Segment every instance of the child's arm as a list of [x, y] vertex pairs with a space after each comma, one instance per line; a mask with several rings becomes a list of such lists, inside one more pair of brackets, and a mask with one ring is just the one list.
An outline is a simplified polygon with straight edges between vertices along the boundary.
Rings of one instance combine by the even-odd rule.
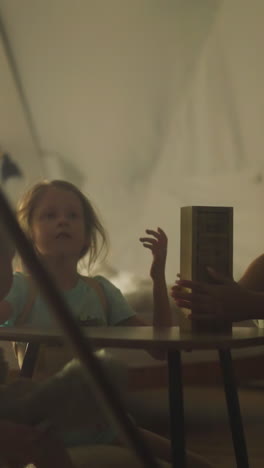
[[145, 237], [139, 238], [143, 245], [143, 246], [151, 250], [153, 257], [153, 259], [150, 271], [150, 275], [153, 281], [153, 303], [154, 307], [153, 316], [153, 325], [157, 327], [168, 327], [172, 325], [172, 319], [167, 288], [165, 276], [165, 271], [167, 252], [167, 237], [164, 231], [160, 227], [156, 231], [147, 229], [146, 232], [150, 237]]
[[[154, 308], [153, 313], [153, 326], [158, 327], [170, 327], [172, 324], [172, 320], [168, 294], [165, 276], [165, 269], [167, 253], [167, 236], [161, 228], [158, 228], [157, 231], [151, 230], [146, 230], [147, 235], [152, 237], [145, 237], [139, 238], [143, 245], [143, 246], [151, 250], [153, 255], [153, 259], [150, 271], [150, 275], [153, 281], [153, 304]], [[135, 326], [147, 325], [145, 321], [141, 319], [138, 315], [135, 315], [118, 324], [120, 325]], [[166, 359], [167, 353], [163, 351], [157, 350], [149, 351], [148, 349], [149, 354], [156, 359], [161, 360]]]

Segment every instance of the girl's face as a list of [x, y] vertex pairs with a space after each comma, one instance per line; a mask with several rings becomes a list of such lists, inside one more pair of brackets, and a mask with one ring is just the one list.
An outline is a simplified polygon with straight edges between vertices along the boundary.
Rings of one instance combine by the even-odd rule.
[[33, 212], [31, 225], [33, 242], [37, 251], [43, 256], [54, 257], [61, 257], [61, 256], [74, 258], [78, 261], [84, 248], [88, 246], [88, 239], [85, 230], [85, 226], [83, 208], [80, 200], [76, 194], [72, 191], [54, 187], [50, 187], [40, 199], [36, 207]]

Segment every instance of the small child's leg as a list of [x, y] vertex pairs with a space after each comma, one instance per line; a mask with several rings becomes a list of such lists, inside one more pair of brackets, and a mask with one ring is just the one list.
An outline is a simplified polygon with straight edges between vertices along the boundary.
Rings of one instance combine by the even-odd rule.
[[[171, 462], [171, 444], [170, 440], [157, 434], [147, 430], [140, 428], [139, 430], [149, 447], [155, 457], [168, 462]], [[204, 458], [189, 451], [186, 451], [187, 459], [187, 468], [213, 468], [211, 464]]]

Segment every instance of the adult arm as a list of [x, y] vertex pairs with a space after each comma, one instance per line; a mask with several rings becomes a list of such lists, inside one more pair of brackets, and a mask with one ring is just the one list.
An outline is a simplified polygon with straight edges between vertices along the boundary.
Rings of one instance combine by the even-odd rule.
[[178, 306], [190, 309], [192, 309], [192, 316], [197, 320], [204, 320], [213, 317], [231, 321], [238, 321], [254, 319], [264, 319], [264, 292], [253, 291], [234, 281], [223, 277], [210, 269], [210, 274], [219, 281], [219, 284], [209, 284], [181, 279], [176, 282], [172, 289], [172, 296], [175, 300]]

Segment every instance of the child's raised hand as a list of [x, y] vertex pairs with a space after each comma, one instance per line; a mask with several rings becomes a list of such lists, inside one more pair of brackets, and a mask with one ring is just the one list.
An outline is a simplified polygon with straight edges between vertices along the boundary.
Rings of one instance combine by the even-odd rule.
[[153, 260], [150, 271], [150, 275], [153, 280], [156, 279], [163, 278], [165, 274], [165, 269], [167, 253], [167, 243], [168, 245], [167, 237], [165, 233], [162, 229], [158, 227], [157, 231], [148, 229], [146, 231], [148, 237], [142, 237], [139, 239], [142, 244], [146, 248], [150, 249], [153, 255]]

